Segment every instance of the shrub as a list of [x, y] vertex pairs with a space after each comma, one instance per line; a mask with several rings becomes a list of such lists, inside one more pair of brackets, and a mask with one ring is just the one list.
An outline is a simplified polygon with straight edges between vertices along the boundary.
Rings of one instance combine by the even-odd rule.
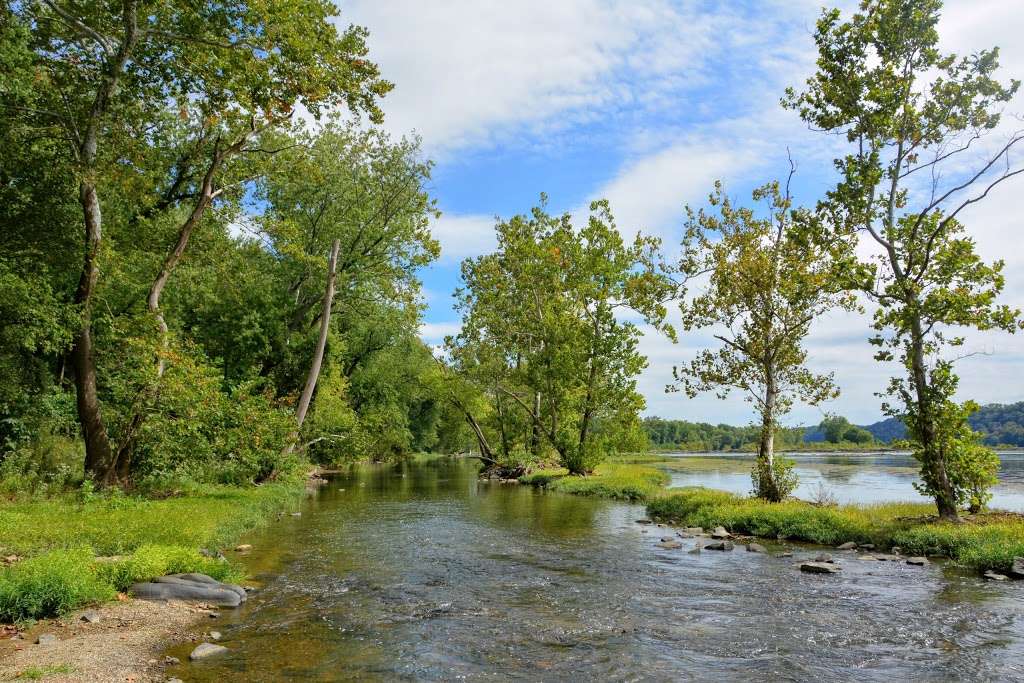
[[146, 545], [136, 550], [130, 557], [116, 562], [100, 563], [98, 573], [104, 581], [119, 591], [125, 591], [133, 584], [169, 574], [194, 572], [205, 574], [222, 581], [237, 581], [242, 578], [239, 570], [226, 561], [203, 556], [197, 550], [178, 546]]
[[91, 551], [87, 549], [75, 549], [50, 552], [18, 563], [0, 572], [0, 621], [11, 622], [64, 615], [72, 610], [84, 605], [109, 600], [116, 596], [114, 588], [100, 576], [94, 563]]

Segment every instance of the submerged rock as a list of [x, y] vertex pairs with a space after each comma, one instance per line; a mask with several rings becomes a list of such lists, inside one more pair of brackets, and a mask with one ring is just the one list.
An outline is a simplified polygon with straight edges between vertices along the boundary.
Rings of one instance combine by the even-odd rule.
[[836, 550], [852, 550], [858, 548], [857, 543], [850, 541], [837, 546]]
[[876, 554], [873, 558], [879, 561], [891, 561], [896, 562], [901, 561], [902, 558], [900, 556], [891, 554]]
[[702, 535], [704, 532], [703, 528], [698, 526], [699, 527], [686, 527], [684, 530], [685, 533], [696, 535]]
[[703, 546], [703, 549], [707, 550], [728, 551], [732, 551], [734, 548], [734, 544], [730, 541], [720, 541], [709, 543]]
[[834, 561], [830, 553], [820, 553], [814, 558], [813, 562], [824, 563], [830, 563], [834, 562]]
[[1000, 574], [994, 571], [990, 570], [984, 573], [983, 576], [985, 579], [995, 581], [1007, 581], [1008, 577], [1006, 575]]
[[799, 565], [801, 572], [819, 574], [830, 574], [839, 572], [841, 568], [833, 563], [821, 562], [804, 562]]
[[648, 525], [653, 524], [653, 521], [649, 519], [643, 518], [645, 519], [637, 519], [636, 522], [637, 524]]
[[756, 543], [749, 543], [746, 547], [746, 552], [763, 553], [767, 553], [766, 547], [760, 544]]
[[656, 545], [659, 547], [665, 549], [680, 549], [683, 547], [681, 542], [670, 539], [668, 540], [664, 540]]
[[200, 660], [212, 656], [225, 653], [229, 650], [226, 647], [210, 643], [203, 642], [193, 650], [189, 656], [189, 659], [193, 661]]
[[137, 583], [131, 586], [130, 591], [133, 596], [146, 600], [188, 600], [208, 602], [224, 607], [235, 607], [245, 600], [247, 595], [244, 589], [239, 586], [220, 582], [204, 574], [187, 573], [158, 577], [151, 582]]
[[906, 564], [910, 565], [919, 566], [929, 565], [929, 560], [925, 557], [911, 557], [906, 559]]

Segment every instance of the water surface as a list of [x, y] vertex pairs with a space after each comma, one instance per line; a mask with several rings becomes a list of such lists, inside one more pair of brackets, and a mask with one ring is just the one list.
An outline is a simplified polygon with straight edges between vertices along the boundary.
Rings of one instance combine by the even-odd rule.
[[[333, 481], [294, 518], [287, 517], [249, 540], [257, 547], [247, 561], [253, 576], [265, 585], [245, 606], [214, 621], [231, 653], [213, 661], [178, 666], [171, 673], [188, 681], [491, 680], [675, 681], [680, 680], [1013, 680], [1024, 676], [1024, 584], [994, 584], [941, 565], [920, 568], [841, 557], [841, 576], [803, 576], [792, 564], [817, 550], [794, 545], [795, 558], [777, 556], [786, 546], [772, 545], [773, 556], [738, 551], [691, 553], [692, 539], [680, 550], [662, 550], [655, 543], [671, 530], [637, 524], [642, 507], [478, 481], [474, 462], [444, 459], [424, 464], [361, 466]], [[185, 661], [189, 646], [172, 651]]]
[[[913, 485], [918, 480], [919, 463], [908, 453], [889, 452], [846, 454], [804, 452], [785, 455], [796, 462], [795, 470], [801, 482], [793, 495], [808, 500], [816, 500], [823, 492], [840, 503], [869, 503], [903, 501], [925, 502], [929, 500], [917, 492]], [[751, 489], [750, 469], [753, 463], [754, 454], [726, 454], [720, 453], [668, 453], [664, 455], [679, 459], [664, 466], [672, 478], [670, 486], [705, 486], [744, 495], [749, 494]], [[989, 505], [996, 508], [1024, 512], [1024, 452], [999, 452], [1001, 463], [998, 484], [992, 489], [993, 497]]]

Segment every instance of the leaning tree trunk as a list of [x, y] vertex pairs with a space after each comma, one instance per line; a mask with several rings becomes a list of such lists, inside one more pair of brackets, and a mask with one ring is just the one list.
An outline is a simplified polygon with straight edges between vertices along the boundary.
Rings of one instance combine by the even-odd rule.
[[74, 371], [77, 410], [86, 450], [85, 471], [98, 483], [105, 486], [113, 483], [115, 473], [110, 440], [102, 418], [97, 389], [97, 379], [91, 323], [92, 300], [99, 274], [97, 260], [101, 242], [102, 217], [95, 185], [91, 180], [83, 180], [80, 187], [80, 202], [83, 208], [86, 236], [86, 247], [82, 271], [74, 300], [81, 308], [81, 322], [75, 337], [70, 356]]
[[322, 364], [329, 328], [331, 309], [334, 293], [338, 254], [340, 246], [340, 241], [336, 239], [333, 243], [329, 264], [329, 270], [322, 307], [321, 326], [317, 345], [305, 386], [298, 405], [296, 415], [297, 424], [296, 429], [296, 436], [301, 428], [307, 413], [318, 378]]

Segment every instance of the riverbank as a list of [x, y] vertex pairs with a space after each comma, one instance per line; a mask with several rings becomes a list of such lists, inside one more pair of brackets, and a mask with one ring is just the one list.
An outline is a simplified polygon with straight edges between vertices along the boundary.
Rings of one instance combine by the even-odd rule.
[[762, 538], [791, 540], [829, 546], [850, 542], [873, 545], [880, 550], [900, 549], [904, 554], [947, 558], [971, 570], [1011, 573], [1015, 558], [1024, 557], [1024, 515], [997, 511], [964, 517], [961, 523], [939, 522], [933, 503], [885, 503], [870, 505], [822, 505], [794, 499], [777, 504], [703, 487], [666, 489], [669, 478], [665, 472], [652, 466], [663, 459], [658, 454], [623, 457], [601, 465], [588, 477], [569, 476], [565, 470], [541, 470], [522, 477], [519, 482], [567, 493], [597, 496], [646, 504], [648, 515], [665, 523], [704, 528], [724, 527], [732, 533]]

